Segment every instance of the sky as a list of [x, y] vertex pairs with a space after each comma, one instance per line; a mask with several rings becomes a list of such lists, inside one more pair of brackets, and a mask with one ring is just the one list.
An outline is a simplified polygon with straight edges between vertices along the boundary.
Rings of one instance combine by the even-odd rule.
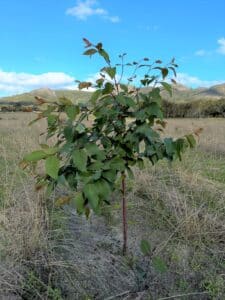
[[[49, 0], [0, 0], [0, 96], [11, 95], [28, 91], [39, 88], [75, 89], [75, 80], [94, 80], [99, 69], [104, 65], [100, 58], [83, 56], [84, 46], [82, 38], [86, 38], [95, 44], [102, 42], [105, 49], [109, 52], [113, 62], [117, 63], [119, 54], [126, 52], [127, 63], [148, 56], [151, 60], [160, 59], [166, 62], [175, 57], [179, 66], [178, 70], [177, 81], [190, 87], [206, 87], [225, 82], [225, 0], [165, 0], [161, 1], [145, 0]], [[125, 70], [125, 76], [129, 76], [129, 70]]]

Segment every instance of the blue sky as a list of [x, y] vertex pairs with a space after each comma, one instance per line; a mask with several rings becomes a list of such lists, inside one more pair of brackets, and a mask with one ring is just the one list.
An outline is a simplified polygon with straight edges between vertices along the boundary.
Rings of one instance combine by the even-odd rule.
[[83, 46], [82, 38], [86, 37], [94, 43], [102, 41], [105, 48], [110, 52], [115, 63], [118, 53], [128, 52], [127, 59], [132, 61], [146, 56], [152, 59], [161, 59], [166, 62], [175, 57], [179, 65], [178, 74], [178, 81], [191, 87], [204, 86], [209, 86], [219, 83], [225, 82], [225, 0], [173, 0], [167, 1], [137, 0], [114, 0], [110, 1], [98, 0], [0, 0], [0, 39], [1, 43], [0, 52], [0, 96], [14, 94], [42, 87], [59, 88], [74, 88], [74, 79], [89, 80], [95, 78], [98, 70], [102, 65], [101, 60], [82, 56]]

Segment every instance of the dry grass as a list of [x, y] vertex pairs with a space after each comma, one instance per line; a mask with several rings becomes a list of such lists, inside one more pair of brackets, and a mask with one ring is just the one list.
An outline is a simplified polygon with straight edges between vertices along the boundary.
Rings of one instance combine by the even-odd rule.
[[36, 256], [37, 251], [46, 247], [47, 235], [46, 237], [47, 214], [43, 202], [42, 195], [35, 192], [33, 187], [34, 181], [28, 177], [28, 175], [20, 169], [18, 165], [24, 154], [38, 146], [38, 136], [41, 130], [40, 124], [33, 128], [26, 127], [28, 123], [34, 116], [28, 114], [21, 118], [21, 114], [17, 113], [1, 115], [0, 126], [1, 130], [0, 143], [0, 202], [0, 266], [2, 269], [0, 279], [1, 290], [9, 291], [10, 290], [14, 292], [17, 290], [17, 282], [21, 283], [24, 277], [21, 266]]
[[203, 132], [201, 133], [198, 147], [202, 151], [210, 153], [212, 155], [219, 155], [224, 156], [225, 150], [225, 139], [224, 135], [225, 129], [225, 123], [223, 118], [206, 119], [169, 119], [166, 132], [173, 135], [178, 136], [192, 131], [198, 128], [203, 128]]
[[[24, 154], [38, 146], [38, 135], [41, 129], [38, 126], [32, 129], [27, 127], [27, 118], [22, 120], [20, 114], [8, 114], [3, 116], [5, 120], [1, 120], [1, 138], [0, 142], [1, 162], [1, 182], [0, 186], [1, 198], [1, 210], [0, 214], [1, 224], [7, 238], [8, 250], [12, 255], [14, 251], [16, 257], [24, 257], [23, 251], [30, 251], [34, 245], [40, 242], [40, 237], [43, 225], [42, 223], [43, 205], [41, 205], [42, 200], [41, 195], [34, 192], [33, 184], [33, 180], [29, 179], [28, 175], [19, 168], [19, 162], [22, 158]], [[21, 255], [18, 254], [22, 251]]]
[[[151, 294], [152, 299], [179, 294], [203, 293], [197, 298], [183, 298], [187, 299], [222, 299], [225, 294], [224, 270], [225, 218], [225, 136], [225, 119], [170, 119], [165, 134], [179, 136], [200, 127], [204, 129], [196, 149], [186, 153], [182, 162], [176, 162], [171, 166], [164, 162], [155, 167], [149, 165], [144, 171], [135, 170], [135, 182], [128, 182], [129, 220], [129, 244], [133, 254], [127, 261], [120, 257], [121, 225], [119, 203], [120, 195], [116, 195], [109, 212], [104, 211], [105, 219], [93, 217], [89, 223], [73, 215], [64, 214], [60, 211], [54, 211], [50, 219], [41, 194], [37, 194], [33, 189], [33, 180], [24, 172], [18, 168], [18, 163], [25, 153], [38, 147], [38, 136], [45, 128], [43, 123], [38, 123], [31, 127], [27, 127], [28, 122], [34, 118], [33, 114], [10, 113], [1, 115], [0, 124], [0, 274], [0, 287], [4, 292], [0, 297], [7, 299], [7, 295], [12, 298], [22, 289], [26, 291], [24, 299], [102, 299], [128, 291], [124, 296], [128, 299], [147, 299]], [[161, 256], [168, 268], [166, 274], [157, 273], [148, 260], [140, 255], [140, 242], [142, 238], [149, 240], [152, 246], [152, 256]], [[56, 289], [61, 289], [64, 295], [62, 298]], [[55, 286], [52, 278], [56, 278]], [[63, 230], [59, 229], [64, 224]]]

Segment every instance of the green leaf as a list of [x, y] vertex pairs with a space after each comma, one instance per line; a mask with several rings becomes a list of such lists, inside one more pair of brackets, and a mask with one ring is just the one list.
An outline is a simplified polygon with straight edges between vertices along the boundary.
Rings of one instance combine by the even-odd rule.
[[172, 138], [166, 138], [165, 137], [164, 142], [166, 148], [166, 152], [169, 156], [173, 156], [175, 150], [174, 143]]
[[134, 174], [131, 168], [130, 167], [126, 167], [126, 170], [129, 178], [133, 180], [134, 178]]
[[167, 68], [162, 68], [161, 71], [163, 79], [165, 79], [167, 76], [169, 72]]
[[105, 159], [105, 151], [100, 149], [99, 148], [96, 144], [92, 143], [88, 143], [90, 144], [85, 145], [85, 148], [89, 157], [94, 157], [101, 161]]
[[126, 105], [129, 107], [135, 107], [136, 104], [134, 100], [130, 97], [126, 97]]
[[92, 156], [98, 154], [100, 150], [98, 146], [94, 143], [88, 143], [85, 147], [85, 148], [87, 152], [88, 156]]
[[97, 87], [100, 88], [101, 88], [105, 80], [104, 78], [100, 78], [96, 80]]
[[80, 192], [76, 194], [74, 198], [73, 197], [71, 203], [74, 207], [75, 206], [76, 209], [78, 214], [79, 214], [83, 213], [84, 209], [84, 206], [85, 200], [83, 196], [82, 192]]
[[68, 187], [68, 183], [64, 175], [60, 175], [59, 177], [58, 175], [57, 184], [60, 185]]
[[90, 101], [92, 104], [96, 104], [95, 103], [99, 97], [102, 93], [103, 92], [99, 89], [95, 91], [92, 95], [90, 99]]
[[69, 126], [66, 126], [63, 131], [65, 137], [68, 142], [72, 142], [73, 138], [73, 128], [70, 124]]
[[156, 154], [156, 150], [155, 147], [148, 142], [145, 142], [145, 150], [147, 157], [151, 157], [150, 158], [154, 155]]
[[86, 128], [84, 124], [80, 123], [79, 123], [75, 126], [75, 130], [80, 134], [84, 132], [85, 132]]
[[69, 143], [66, 143], [60, 148], [59, 153], [70, 153], [73, 148], [73, 144], [71, 142], [67, 142]]
[[101, 138], [101, 140], [103, 147], [109, 149], [112, 145], [112, 144], [109, 138], [103, 135]]
[[181, 159], [181, 153], [184, 151], [185, 147], [185, 143], [184, 139], [180, 138], [176, 140], [174, 144], [176, 149], [177, 155], [179, 159], [180, 161]]
[[53, 155], [57, 153], [59, 149], [58, 147], [48, 147], [50, 148], [45, 148], [43, 151], [48, 155]]
[[161, 82], [161, 83], [164, 88], [169, 94], [172, 98], [172, 89], [171, 85], [166, 82]]
[[108, 64], [110, 63], [110, 59], [108, 54], [104, 49], [100, 49], [99, 52], [99, 53], [105, 60]]
[[95, 184], [91, 183], [89, 183], [85, 185], [83, 189], [84, 194], [88, 201], [88, 202], [93, 210], [95, 211], [97, 208], [99, 203], [99, 199], [98, 192], [96, 188]]
[[83, 185], [93, 182], [93, 177], [95, 177], [94, 175], [97, 173], [90, 170], [85, 170], [87, 171], [77, 174], [77, 175], [78, 182], [79, 180], [82, 184]]
[[124, 84], [120, 84], [120, 88], [125, 92], [128, 92], [128, 86]]
[[148, 79], [141, 79], [140, 81], [143, 86], [147, 86], [149, 81]]
[[115, 76], [116, 72], [116, 67], [111, 68], [113, 67], [106, 67], [102, 69], [104, 70], [103, 71], [107, 73], [110, 77], [112, 80]]
[[95, 47], [99, 50], [102, 49], [103, 45], [100, 41]]
[[122, 106], [126, 106], [126, 101], [125, 96], [121, 95], [118, 95], [116, 98], [119, 104], [124, 105]]
[[77, 181], [77, 177], [75, 172], [74, 174], [72, 173], [68, 175], [66, 175], [66, 180], [69, 186], [72, 190], [75, 190], [77, 187], [78, 182]]
[[52, 115], [52, 114], [47, 117], [48, 126], [50, 126], [50, 127], [54, 125], [55, 125], [56, 122], [58, 118], [56, 115]]
[[122, 106], [134, 107], [135, 105], [135, 101], [130, 97], [125, 96], [120, 94], [120, 96], [119, 94], [116, 98], [119, 104], [124, 105]]
[[88, 170], [97, 171], [101, 170], [101, 168], [105, 165], [100, 161], [96, 161], [94, 162], [88, 166]]
[[114, 170], [120, 171], [124, 171], [125, 169], [125, 163], [123, 159], [118, 157], [113, 158], [110, 162], [110, 167]]
[[26, 155], [25, 154], [24, 160], [30, 162], [35, 162], [40, 160], [44, 158], [46, 158], [47, 154], [44, 152], [46, 151], [40, 150], [36, 151], [34, 151]]
[[185, 136], [190, 146], [190, 148], [194, 148], [196, 144], [196, 141], [193, 135], [191, 134]]
[[109, 83], [111, 82], [106, 82], [104, 89], [102, 90], [102, 94], [109, 94], [113, 92], [114, 88], [113, 84]]
[[134, 115], [137, 121], [138, 120], [143, 121], [147, 118], [146, 111], [145, 109], [141, 109], [141, 110], [136, 111]]
[[150, 125], [145, 123], [145, 124], [138, 126], [137, 130], [136, 128], [136, 133], [148, 138], [149, 141], [151, 141], [158, 138], [159, 136], [159, 134], [155, 131], [152, 129]]
[[93, 46], [92, 45], [92, 44], [88, 39], [84, 38], [83, 37], [83, 41], [85, 44], [85, 48]]
[[73, 104], [71, 100], [65, 97], [60, 97], [59, 100], [60, 104], [67, 105], [72, 105]]
[[111, 193], [111, 188], [109, 184], [106, 180], [102, 179], [100, 180], [99, 180], [95, 182], [96, 188], [98, 192], [98, 195], [104, 200], [108, 199]]
[[149, 242], [148, 241], [143, 239], [142, 241], [141, 239], [141, 243], [140, 246], [141, 250], [144, 255], [149, 255], [151, 251], [151, 247]]
[[[161, 101], [160, 88], [156, 87], [157, 88], [153, 88], [148, 94], [148, 97], [146, 99], [148, 103], [149, 101], [150, 98], [150, 102], [154, 102], [158, 104], [159, 106], [161, 103]], [[141, 95], [142, 97], [142, 94]]]
[[167, 267], [165, 262], [159, 257], [157, 256], [158, 257], [154, 257], [152, 262], [154, 267], [156, 270], [157, 271], [161, 273], [165, 273], [167, 271]]
[[72, 154], [72, 156], [73, 162], [75, 166], [79, 171], [84, 172], [86, 171], [87, 161], [88, 157], [87, 154], [84, 149], [77, 149], [79, 150], [74, 150]]
[[116, 170], [111, 170], [107, 171], [104, 171], [102, 174], [103, 177], [110, 182], [112, 182], [112, 184], [115, 180], [117, 175]]
[[163, 117], [162, 111], [160, 106], [155, 102], [154, 102], [150, 104], [146, 110], [146, 112], [147, 112], [149, 116], [154, 116], [160, 119], [164, 118]]
[[54, 179], [57, 179], [58, 177], [58, 173], [60, 165], [59, 159], [55, 156], [51, 156], [47, 158], [45, 163], [45, 167], [46, 173]]
[[83, 54], [83, 55], [87, 55], [91, 56], [95, 54], [96, 52], [97, 54], [97, 50], [93, 48], [86, 50]]
[[51, 105], [47, 105], [47, 109], [42, 112], [42, 116], [44, 117], [48, 117], [52, 111], [53, 112], [55, 110], [56, 106]]
[[100, 179], [102, 174], [102, 170], [97, 170], [99, 171], [95, 171], [91, 178], [92, 179], [95, 181], [96, 180]]
[[69, 105], [71, 106], [66, 106], [65, 111], [67, 115], [69, 118], [70, 119], [73, 121], [80, 112], [79, 106], [75, 105]]

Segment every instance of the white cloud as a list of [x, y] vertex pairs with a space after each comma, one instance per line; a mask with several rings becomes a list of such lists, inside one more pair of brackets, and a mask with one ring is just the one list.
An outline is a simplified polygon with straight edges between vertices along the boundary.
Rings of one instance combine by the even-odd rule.
[[219, 46], [218, 48], [210, 51], [204, 49], [200, 49], [198, 50], [194, 53], [197, 57], [198, 56], [204, 57], [202, 56], [207, 56], [217, 53], [224, 55], [225, 55], [225, 38], [223, 37], [221, 37], [221, 38], [217, 40], [217, 42]]
[[85, 81], [90, 82], [93, 84], [95, 84], [97, 79], [99, 79], [101, 77], [99, 72], [98, 72], [94, 74], [89, 74], [89, 75], [85, 80]]
[[55, 89], [65, 89], [69, 86], [73, 85], [75, 78], [62, 72], [51, 72], [35, 75], [37, 74], [21, 73], [11, 72], [7, 72], [0, 70], [0, 93], [7, 95], [25, 92], [35, 89], [45, 87]]
[[98, 2], [95, 0], [88, 0], [82, 1], [78, 0], [75, 6], [71, 8], [67, 9], [66, 14], [73, 16], [80, 20], [85, 20], [89, 17], [95, 15], [107, 20], [113, 23], [118, 23], [120, 20], [121, 19], [117, 16], [111, 16], [108, 11], [100, 7], [98, 7]]
[[177, 82], [182, 84], [186, 86], [193, 87], [209, 87], [218, 84], [224, 83], [225, 79], [224, 81], [220, 80], [202, 80], [199, 78], [198, 77], [189, 75], [185, 73], [178, 73], [177, 76], [176, 80]]
[[197, 56], [205, 56], [210, 54], [210, 52], [203, 49], [201, 49], [195, 52], [196, 57]]
[[218, 47], [217, 52], [223, 55], [225, 55], [225, 38], [223, 37], [219, 39], [217, 40], [219, 41], [217, 41], [219, 45], [219, 49]]
[[[192, 76], [186, 73], [177, 73], [177, 77], [175, 78], [176, 82], [185, 85], [185, 86], [194, 88], [199, 87], [210, 87], [214, 85], [221, 84], [225, 82], [225, 78], [224, 80], [203, 80], [199, 78], [196, 76]], [[101, 78], [100, 73], [96, 72], [98, 73], [90, 74], [85, 80], [85, 81], [90, 82], [95, 85], [97, 79]], [[134, 78], [133, 83], [134, 85], [139, 86], [140, 84], [140, 79], [142, 79], [142, 77], [140, 76], [136, 76], [138, 77]], [[123, 83], [128, 83], [127, 78], [128, 80], [129, 75], [124, 75], [123, 78]], [[113, 81], [106, 73], [106, 80], [112, 82], [113, 84]], [[116, 75], [116, 80], [119, 81], [120, 77], [119, 75]], [[92, 87], [89, 91], [94, 90]]]

